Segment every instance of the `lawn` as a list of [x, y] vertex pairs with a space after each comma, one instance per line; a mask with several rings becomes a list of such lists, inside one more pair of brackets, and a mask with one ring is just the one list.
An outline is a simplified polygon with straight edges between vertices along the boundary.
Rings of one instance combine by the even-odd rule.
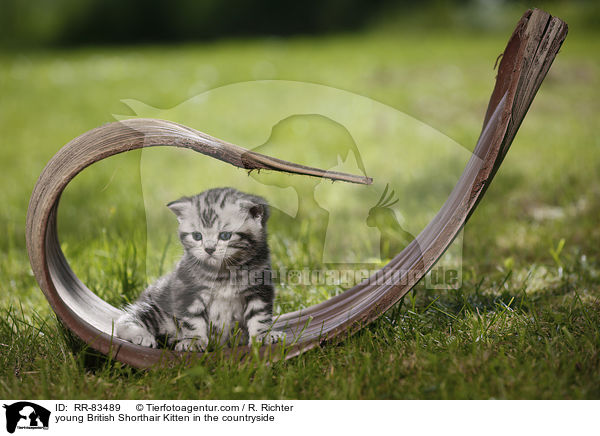
[[[440, 206], [476, 142], [495, 75], [494, 62], [512, 31], [475, 35], [453, 31], [425, 33], [383, 31], [315, 38], [237, 40], [174, 46], [106, 47], [0, 53], [0, 181], [0, 377], [0, 398], [200, 399], [261, 398], [333, 399], [410, 398], [555, 398], [600, 398], [600, 152], [596, 128], [600, 109], [600, 37], [572, 29], [492, 185], [450, 253], [459, 256], [463, 280], [459, 289], [434, 289], [421, 283], [382, 318], [335, 346], [318, 348], [286, 362], [266, 362], [256, 357], [241, 364], [218, 358], [192, 367], [141, 371], [95, 356], [62, 330], [33, 278], [26, 253], [24, 232], [27, 204], [37, 176], [54, 153], [72, 138], [101, 124], [132, 116], [150, 116], [178, 121], [249, 148], [307, 164], [361, 171], [355, 157], [360, 155], [375, 184], [370, 190], [286, 176], [252, 175], [197, 156], [166, 150], [131, 152], [97, 164], [78, 176], [62, 198], [59, 221], [62, 246], [77, 275], [94, 291], [116, 306], [134, 298], [149, 281], [168, 270], [178, 254], [173, 221], [164, 204], [178, 196], [225, 183], [262, 194], [279, 207], [270, 220], [270, 243], [276, 268], [327, 268], [327, 256], [346, 262], [380, 264], [391, 254], [356, 217], [373, 205], [389, 182], [404, 208], [397, 215], [402, 226], [415, 235]], [[286, 311], [317, 303], [345, 289], [341, 286], [280, 284], [276, 310]], [[276, 87], [263, 90], [254, 81], [275, 79], [290, 84], [283, 95]], [[325, 100], [311, 107], [322, 95], [339, 98], [330, 113]], [[344, 118], [346, 101], [360, 101], [360, 108]], [[281, 116], [283, 108], [298, 104], [298, 113]], [[331, 225], [335, 213], [338, 220], [347, 229]], [[325, 208], [331, 220], [318, 219]]]

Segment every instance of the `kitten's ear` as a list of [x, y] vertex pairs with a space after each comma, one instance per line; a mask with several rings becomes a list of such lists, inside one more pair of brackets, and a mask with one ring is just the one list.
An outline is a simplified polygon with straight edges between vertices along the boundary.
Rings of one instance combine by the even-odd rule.
[[177, 217], [180, 222], [183, 218], [186, 210], [188, 210], [191, 205], [191, 201], [189, 197], [183, 197], [179, 199], [171, 202], [166, 205]]
[[256, 220], [260, 220], [261, 225], [265, 225], [268, 219], [270, 214], [268, 205], [266, 203], [262, 203], [247, 203], [244, 205], [248, 212], [249, 217]]

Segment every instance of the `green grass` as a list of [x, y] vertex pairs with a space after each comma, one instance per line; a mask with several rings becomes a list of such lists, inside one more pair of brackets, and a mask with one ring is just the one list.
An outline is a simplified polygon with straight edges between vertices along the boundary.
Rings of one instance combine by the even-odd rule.
[[[509, 30], [500, 35], [374, 33], [313, 39], [230, 41], [199, 45], [88, 49], [0, 54], [0, 157], [1, 161], [0, 232], [0, 398], [564, 398], [600, 398], [600, 225], [600, 144], [596, 129], [600, 103], [600, 39], [574, 29], [570, 34], [490, 189], [465, 229], [462, 248], [463, 282], [459, 290], [429, 290], [422, 283], [382, 318], [339, 344], [313, 350], [289, 361], [267, 364], [256, 357], [242, 364], [218, 358], [193, 367], [139, 371], [79, 349], [77, 343], [61, 329], [32, 276], [25, 249], [24, 230], [27, 203], [38, 173], [59, 147], [83, 132], [114, 119], [112, 114], [134, 115], [120, 100], [136, 100], [161, 109], [160, 114], [217, 132], [229, 130], [218, 121], [176, 112], [177, 105], [210, 88], [256, 79], [283, 79], [322, 84], [373, 98], [423, 121], [469, 149], [475, 144], [494, 79], [493, 62], [505, 45]], [[177, 254], [176, 245], [153, 229], [172, 225], [168, 212], [148, 203], [148, 191], [159, 206], [180, 190], [195, 190], [174, 176], [162, 175], [177, 187], [154, 183], [151, 169], [171, 155], [133, 152], [97, 164], [79, 176], [65, 194], [60, 212], [60, 233], [64, 251], [79, 276], [95, 292], [115, 305], [133, 299], [149, 280], [168, 269]], [[290, 228], [278, 214], [271, 221], [271, 243], [275, 266], [319, 268], [319, 228], [311, 227], [311, 209]], [[285, 311], [313, 304], [341, 291], [342, 287], [281, 287], [277, 308]], [[387, 181], [399, 161], [415, 157], [408, 147], [396, 159], [377, 160], [377, 149], [361, 149], [371, 173]], [[422, 191], [436, 194], [415, 202], [416, 217], [428, 218], [453, 179], [438, 177], [438, 183], [422, 183]], [[232, 131], [241, 145], [255, 146], [278, 138], [251, 129]], [[310, 124], [335, 146], [346, 138], [338, 127], [313, 119]], [[302, 143], [293, 124], [281, 126], [289, 143]], [[224, 178], [243, 182], [245, 175], [223, 166]], [[442, 176], [434, 164], [424, 174]], [[336, 190], [322, 194], [334, 201]], [[327, 149], [327, 143], [314, 145], [314, 149]]]

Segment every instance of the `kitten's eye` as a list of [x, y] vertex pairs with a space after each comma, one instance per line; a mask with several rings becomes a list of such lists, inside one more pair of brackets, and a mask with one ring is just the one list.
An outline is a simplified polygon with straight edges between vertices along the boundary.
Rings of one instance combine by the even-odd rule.
[[202, 234], [199, 232], [193, 232], [192, 234], [192, 238], [196, 241], [198, 241], [202, 240]]
[[220, 240], [229, 240], [231, 238], [232, 234], [231, 232], [220, 232], [219, 237]]

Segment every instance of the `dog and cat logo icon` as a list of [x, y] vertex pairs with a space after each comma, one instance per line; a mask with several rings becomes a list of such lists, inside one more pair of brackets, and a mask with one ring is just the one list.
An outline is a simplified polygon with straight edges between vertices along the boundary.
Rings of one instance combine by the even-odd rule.
[[6, 417], [6, 430], [10, 433], [14, 433], [16, 429], [48, 429], [51, 412], [43, 407], [31, 402], [21, 401], [8, 405], [4, 405]]

